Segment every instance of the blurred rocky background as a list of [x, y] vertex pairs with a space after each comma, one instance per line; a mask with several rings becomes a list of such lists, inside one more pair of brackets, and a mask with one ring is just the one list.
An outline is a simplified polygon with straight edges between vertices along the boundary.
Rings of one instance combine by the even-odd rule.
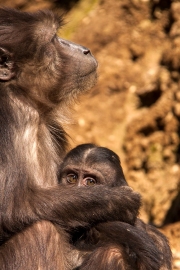
[[59, 34], [64, 37], [89, 47], [99, 62], [99, 80], [95, 88], [81, 98], [80, 102], [75, 105], [73, 114], [74, 122], [67, 130], [71, 137], [71, 146], [87, 142], [91, 142], [108, 147], [119, 154], [126, 177], [129, 185], [142, 194], [143, 204], [140, 215], [144, 221], [153, 224], [166, 234], [169, 239], [173, 254], [173, 269], [180, 269], [180, 1], [162, 0], [63, 0], [46, 1], [40, 0], [0, 0], [0, 5], [12, 7], [27, 11], [31, 11], [39, 9], [51, 9], [57, 12], [66, 14], [66, 24]]

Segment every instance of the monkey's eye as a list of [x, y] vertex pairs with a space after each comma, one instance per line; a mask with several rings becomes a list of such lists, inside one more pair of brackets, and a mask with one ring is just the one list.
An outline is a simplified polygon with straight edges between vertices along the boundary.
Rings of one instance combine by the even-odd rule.
[[96, 184], [97, 183], [95, 179], [91, 177], [88, 177], [84, 179], [85, 181], [85, 185], [88, 186], [92, 186]]
[[66, 177], [66, 181], [70, 184], [76, 184], [78, 179], [77, 175], [72, 173], [70, 175], [69, 173]]

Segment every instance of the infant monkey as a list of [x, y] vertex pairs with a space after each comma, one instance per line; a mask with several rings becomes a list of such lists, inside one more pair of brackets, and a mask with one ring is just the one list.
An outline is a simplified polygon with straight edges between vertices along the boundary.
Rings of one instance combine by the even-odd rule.
[[[71, 241], [75, 248], [78, 259], [74, 261], [75, 269], [85, 269], [89, 270], [94, 269], [105, 269], [116, 270], [120, 269], [131, 270], [171, 270], [171, 252], [166, 238], [155, 227], [145, 224], [138, 217], [134, 226], [133, 226], [125, 222], [119, 221], [101, 223], [94, 225], [90, 228], [78, 228], [74, 231], [70, 233]], [[82, 144], [71, 150], [65, 157], [61, 165], [59, 176], [59, 183], [63, 185], [91, 187], [97, 185], [108, 185], [113, 187], [120, 186], [128, 186], [127, 182], [126, 182], [118, 155], [109, 149], [104, 147], [99, 147], [93, 144]], [[96, 265], [91, 266], [88, 259], [93, 257], [96, 258]], [[110, 260], [103, 260], [104, 256]], [[120, 216], [118, 220], [122, 220]]]

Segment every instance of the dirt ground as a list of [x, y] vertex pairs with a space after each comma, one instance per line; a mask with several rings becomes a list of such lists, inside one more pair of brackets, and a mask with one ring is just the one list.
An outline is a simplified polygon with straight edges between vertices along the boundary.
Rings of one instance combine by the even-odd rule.
[[[77, 42], [89, 47], [99, 62], [99, 81], [92, 91], [83, 96], [75, 108], [73, 117], [75, 121], [72, 126], [67, 128], [67, 132], [71, 134], [71, 146], [86, 142], [91, 142], [110, 148], [119, 154], [126, 177], [129, 185], [142, 194], [143, 204], [140, 215], [144, 221], [151, 223], [160, 228], [168, 237], [171, 245], [173, 256], [173, 269], [180, 269], [180, 2], [167, 0], [101, 0], [97, 6], [86, 15], [74, 32], [72, 39]], [[10, 1], [6, 4], [27, 10], [43, 8], [59, 9], [61, 1], [32, 1], [18, 0]], [[68, 1], [64, 1], [63, 9], [68, 11], [72, 5], [66, 5]]]
[[122, 163], [128, 183], [136, 190], [142, 194], [143, 202], [141, 216], [145, 221], [160, 227], [170, 240], [174, 261], [174, 269], [180, 269], [180, 139], [180, 73], [180, 1], [172, 1], [124, 0], [120, 1], [112, 0], [100, 1], [100, 5], [85, 18], [73, 37], [75, 41], [90, 47], [99, 62], [99, 81], [97, 85], [89, 95], [84, 97], [82, 101], [76, 107], [78, 124], [73, 129], [74, 144], [90, 141], [111, 148], [120, 155]]

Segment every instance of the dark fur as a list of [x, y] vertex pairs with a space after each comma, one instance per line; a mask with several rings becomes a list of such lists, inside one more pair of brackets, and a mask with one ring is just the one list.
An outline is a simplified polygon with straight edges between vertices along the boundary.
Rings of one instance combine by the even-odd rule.
[[1, 242], [0, 251], [0, 270], [30, 270], [35, 269], [42, 270], [71, 269], [68, 259], [72, 251], [64, 229], [83, 226], [106, 220], [116, 220], [119, 215], [130, 224], [134, 224], [140, 205], [140, 196], [127, 187], [113, 188], [103, 187], [94, 187], [87, 192], [87, 188], [77, 188], [71, 189], [57, 185], [57, 171], [67, 145], [66, 135], [62, 126], [65, 116], [65, 107], [74, 96], [86, 89], [90, 89], [95, 84], [97, 63], [88, 49], [56, 37], [57, 28], [62, 24], [62, 19], [49, 12], [42, 11], [35, 13], [25, 13], [10, 9], [0, 9], [0, 150], [0, 238]]
[[[83, 228], [77, 229], [71, 232], [72, 238], [72, 242], [79, 252], [77, 263], [78, 267], [75, 269], [81, 269], [94, 270], [94, 263], [99, 270], [104, 269], [110, 269], [114, 270], [118, 269], [133, 270], [155, 270], [162, 269], [171, 270], [171, 253], [168, 242], [165, 236], [160, 233], [154, 226], [147, 225], [139, 219], [137, 219], [135, 224], [133, 225], [123, 222], [107, 222], [101, 223], [89, 229]], [[95, 180], [94, 185], [108, 186], [115, 187], [127, 185], [120, 162], [119, 157], [111, 150], [103, 147], [99, 147], [93, 144], [82, 144], [71, 150], [65, 157], [60, 167], [59, 177], [59, 181], [62, 185], [77, 186], [86, 185], [87, 179]], [[70, 183], [68, 177], [74, 175], [76, 180], [77, 181]], [[121, 220], [121, 213], [118, 219]], [[122, 203], [123, 204], [126, 202], [127, 198]]]

